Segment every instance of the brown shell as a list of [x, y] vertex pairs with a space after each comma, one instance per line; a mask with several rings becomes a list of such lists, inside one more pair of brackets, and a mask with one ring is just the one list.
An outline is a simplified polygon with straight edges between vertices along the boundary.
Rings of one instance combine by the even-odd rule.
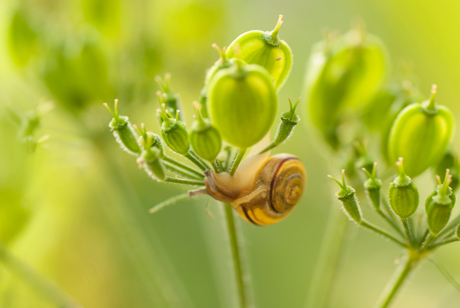
[[208, 174], [205, 181], [207, 189], [207, 193], [216, 199], [225, 202], [231, 203], [240, 216], [249, 222], [256, 225], [269, 225], [282, 220], [290, 214], [300, 199], [302, 195], [306, 181], [306, 174], [304, 166], [296, 156], [285, 154], [278, 154], [267, 159], [263, 165], [259, 170], [254, 182], [253, 186], [243, 191], [236, 191], [231, 188], [224, 185], [219, 185], [212, 173]]

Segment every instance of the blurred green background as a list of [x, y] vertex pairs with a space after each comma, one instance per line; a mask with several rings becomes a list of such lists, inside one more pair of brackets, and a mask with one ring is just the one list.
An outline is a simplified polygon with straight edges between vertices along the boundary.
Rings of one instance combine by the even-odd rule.
[[[302, 96], [305, 67], [312, 45], [319, 40], [324, 28], [347, 31], [352, 20], [358, 16], [364, 20], [369, 31], [386, 42], [394, 72], [402, 61], [411, 63], [422, 93], [427, 97], [432, 83], [438, 84], [438, 101], [452, 109], [459, 119], [460, 41], [460, 2], [454, 0], [441, 2], [400, 0], [376, 1], [317, 1], [167, 0], [1, 0], [0, 5], [0, 233], [1, 242], [44, 275], [52, 279], [85, 307], [233, 307], [228, 254], [217, 203], [210, 205], [216, 219], [206, 216], [206, 197], [182, 202], [149, 216], [148, 209], [159, 202], [184, 191], [182, 187], [153, 182], [138, 168], [133, 157], [119, 150], [107, 126], [110, 116], [101, 103], [120, 99], [120, 113], [129, 115], [133, 123], [145, 122], [149, 129], [159, 131], [154, 112], [157, 107], [155, 76], [171, 72], [173, 90], [180, 93], [187, 118], [192, 119], [191, 101], [198, 99], [205, 71], [218, 57], [211, 44], [227, 45], [242, 32], [255, 29], [272, 30], [279, 14], [285, 14], [280, 36], [293, 48], [294, 64], [289, 80], [279, 94], [281, 110], [287, 109], [287, 96]], [[336, 173], [323, 158], [324, 147], [305, 115], [290, 141], [275, 151], [294, 153], [302, 159], [308, 171], [308, 187], [301, 203], [288, 219], [270, 227], [256, 227], [242, 221], [257, 307], [303, 307], [322, 239], [328, 213], [335, 189], [325, 174]], [[371, 307], [393, 272], [400, 250], [392, 244], [353, 226], [341, 273], [335, 284], [331, 307]], [[430, 263], [425, 263], [407, 284], [394, 307], [458, 307], [460, 295]], [[0, 307], [54, 307], [1, 265], [0, 270]], [[50, 133], [50, 139], [30, 155], [19, 142], [13, 114], [22, 115], [49, 100], [56, 107], [44, 116], [36, 137]], [[436, 251], [436, 258], [460, 281], [460, 245], [451, 245]], [[428, 174], [417, 181], [424, 198], [433, 187]], [[454, 144], [460, 141], [457, 133]]]

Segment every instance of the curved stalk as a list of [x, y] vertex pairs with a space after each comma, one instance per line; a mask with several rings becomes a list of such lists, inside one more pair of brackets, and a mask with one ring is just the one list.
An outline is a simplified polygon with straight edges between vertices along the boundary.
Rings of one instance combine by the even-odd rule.
[[320, 251], [308, 292], [305, 307], [308, 308], [321, 308], [326, 307], [329, 299], [332, 285], [335, 279], [340, 260], [340, 256], [342, 252], [349, 223], [347, 216], [346, 217], [334, 202], [331, 206], [331, 212], [329, 216], [323, 241], [321, 246]]
[[0, 261], [32, 288], [52, 303], [59, 307], [66, 308], [79, 308], [80, 306], [68, 295], [58, 288], [58, 286], [47, 278], [41, 275], [28, 265], [8, 251], [4, 246], [0, 244]]
[[400, 228], [396, 223], [395, 221], [394, 221], [382, 211], [380, 209], [376, 211], [378, 212], [377, 213], [390, 225], [403, 237], [405, 237], [404, 233], [403, 232]]
[[230, 170], [229, 174], [233, 176], [242, 160], [246, 152], [246, 149], [238, 149], [237, 153]]
[[412, 247], [413, 246], [415, 245], [414, 239], [410, 225], [408, 219], [401, 219], [407, 239], [408, 239]]
[[203, 179], [203, 177], [199, 177], [196, 175], [182, 169], [170, 163], [165, 161], [164, 164], [167, 169], [172, 172], [178, 175], [180, 175], [188, 179], [201, 180]]
[[242, 235], [238, 228], [239, 226], [237, 221], [235, 221], [234, 211], [231, 205], [227, 203], [223, 203], [225, 216], [226, 228], [227, 233], [232, 255], [232, 257], [234, 276], [237, 286], [238, 300], [240, 308], [248, 308], [253, 307], [253, 302], [250, 278], [244, 252], [244, 246], [242, 240]]
[[412, 271], [416, 266], [420, 260], [419, 256], [414, 256], [406, 255], [400, 263], [395, 272], [393, 276], [385, 288], [379, 299], [377, 303], [374, 307], [377, 308], [387, 308], [391, 303], [407, 278]]
[[204, 178], [204, 176], [203, 172], [199, 171], [196, 170], [184, 164], [173, 159], [169, 157], [165, 156], [163, 159], [164, 161], [176, 166], [180, 168], [196, 175], [201, 178]]
[[384, 237], [403, 247], [403, 248], [407, 248], [407, 245], [397, 239], [383, 230], [364, 220], [362, 220], [360, 224], [362, 226]]

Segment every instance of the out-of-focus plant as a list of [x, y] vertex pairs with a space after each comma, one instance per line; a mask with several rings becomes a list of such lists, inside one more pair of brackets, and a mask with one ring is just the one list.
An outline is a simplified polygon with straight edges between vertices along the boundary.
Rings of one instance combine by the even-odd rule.
[[[161, 129], [161, 136], [147, 131], [144, 124], [139, 127], [130, 123], [128, 117], [119, 115], [117, 99], [113, 110], [105, 104], [113, 116], [109, 126], [121, 147], [136, 158], [138, 163], [152, 179], [162, 182], [201, 187], [184, 195], [176, 196], [152, 208], [151, 212], [155, 212], [162, 208], [188, 196], [208, 195], [224, 204], [227, 228], [231, 246], [238, 293], [236, 298], [241, 308], [253, 306], [251, 292], [242, 256], [242, 249], [232, 208], [245, 220], [255, 225], [270, 225], [283, 219], [292, 211], [302, 195], [306, 179], [305, 169], [297, 157], [289, 154], [281, 154], [270, 157], [270, 150], [286, 141], [300, 119], [295, 111], [298, 102], [283, 114], [274, 140], [271, 144], [268, 135], [275, 119], [278, 105], [277, 89], [282, 85], [290, 70], [292, 54], [287, 44], [279, 39], [278, 33], [281, 23], [281, 17], [274, 31], [269, 32], [253, 31], [242, 34], [230, 46], [228, 50], [216, 47], [221, 57], [207, 73], [199, 104], [195, 101], [196, 117], [189, 130], [181, 114], [178, 95], [171, 90], [169, 74], [164, 80], [157, 78], [163, 92], [158, 92], [160, 107], [156, 112]], [[194, 166], [187, 165], [170, 156], [165, 147], [189, 160]], [[253, 151], [246, 157], [246, 152], [250, 147]]]
[[[327, 35], [325, 41], [318, 44], [313, 51], [307, 71], [306, 89], [311, 120], [331, 149], [330, 161], [343, 162], [342, 183], [336, 180], [341, 190], [335, 195], [342, 203], [345, 216], [336, 210], [332, 209], [318, 265], [307, 297], [307, 307], [326, 307], [330, 294], [330, 287], [336, 274], [336, 267], [341, 257], [347, 227], [346, 216], [358, 225], [371, 230], [396, 243], [406, 250], [404, 259], [375, 307], [388, 307], [411, 271], [441, 245], [457, 241], [454, 230], [460, 219], [456, 218], [448, 225], [455, 198], [453, 191], [458, 185], [458, 159], [448, 148], [454, 125], [453, 115], [446, 107], [438, 105], [435, 101], [436, 86], [433, 86], [431, 99], [421, 103], [420, 94], [411, 81], [407, 80], [382, 86], [387, 65], [385, 48], [378, 39], [364, 32], [363, 27], [359, 27], [341, 37], [334, 33]], [[430, 168], [434, 169], [438, 178], [438, 186], [426, 202], [427, 228], [425, 233], [419, 234], [414, 228], [414, 215], [419, 205], [418, 191], [412, 180]], [[356, 196], [363, 197], [365, 191], [371, 207], [398, 234], [394, 235], [366, 221]], [[390, 185], [388, 198], [381, 193], [382, 184], [393, 172], [394, 161], [398, 161], [398, 175]], [[382, 176], [377, 175], [375, 157], [380, 154], [387, 165]], [[359, 175], [358, 169], [364, 170], [367, 180]], [[345, 170], [350, 181], [351, 185], [345, 184]], [[346, 157], [344, 162], [341, 157]]]

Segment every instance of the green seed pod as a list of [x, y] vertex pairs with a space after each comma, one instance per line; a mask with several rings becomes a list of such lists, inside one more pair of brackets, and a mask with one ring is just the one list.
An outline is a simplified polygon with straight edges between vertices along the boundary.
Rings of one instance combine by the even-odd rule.
[[362, 168], [362, 170], [367, 174], [368, 178], [364, 184], [365, 189], [369, 199], [371, 202], [373, 206], [376, 211], [379, 211], [380, 207], [381, 199], [380, 191], [382, 183], [382, 181], [376, 177], [376, 168], [377, 164], [375, 161], [373, 166], [372, 173], [370, 173], [366, 168]]
[[144, 167], [144, 169], [153, 179], [163, 181], [166, 177], [165, 167], [163, 165], [160, 158], [161, 156], [161, 150], [156, 147], [149, 147], [151, 148], [144, 149], [141, 154], [137, 161], [140, 167]]
[[437, 235], [441, 231], [442, 231], [447, 224], [450, 218], [452, 210], [455, 204], [456, 198], [449, 186], [451, 178], [449, 174], [449, 169], [447, 169], [445, 178], [443, 183], [438, 175], [437, 177], [439, 182], [436, 190], [430, 195], [426, 201], [425, 208], [427, 214], [428, 226], [430, 230], [433, 235]]
[[394, 123], [390, 134], [389, 145], [389, 157], [393, 160], [403, 156], [406, 163], [406, 171], [409, 176], [415, 177], [423, 173], [426, 169], [439, 163], [443, 156], [449, 143], [454, 127], [454, 119], [450, 110], [443, 106], [438, 106], [435, 101], [436, 86], [433, 84], [431, 99], [421, 104], [414, 104], [410, 105], [401, 111]]
[[150, 149], [148, 148], [154, 147], [158, 148], [160, 151], [160, 158], [164, 158], [164, 148], [160, 137], [152, 132], [148, 132], [146, 131], [144, 123], [141, 123], [141, 129], [140, 129], [135, 125], [133, 125], [133, 127], [139, 135], [138, 142], [139, 145], [145, 150]]
[[345, 109], [352, 107], [362, 107], [369, 102], [384, 78], [387, 59], [385, 49], [379, 39], [365, 32], [361, 24], [339, 39], [335, 33], [328, 34], [325, 40], [315, 45], [307, 67], [307, 72], [305, 88], [307, 101], [312, 122], [319, 129], [328, 145], [336, 150], [340, 145], [340, 139], [337, 131], [338, 127], [343, 121], [342, 116]]
[[441, 181], [445, 181], [445, 170], [448, 169], [450, 170], [451, 181], [450, 186], [454, 192], [458, 189], [460, 181], [460, 165], [458, 160], [458, 156], [454, 153], [452, 148], [448, 148], [444, 156], [440, 162], [436, 167], [435, 171], [437, 176], [441, 177]]
[[262, 139], [268, 132], [273, 123], [276, 114], [277, 104], [277, 99], [276, 90], [270, 76], [265, 69], [257, 65], [246, 65], [240, 62], [236, 62], [232, 67], [220, 70], [212, 80], [208, 88], [208, 96], [211, 118], [214, 124], [220, 133], [223, 139], [230, 144], [243, 149], [252, 146]]
[[162, 110], [158, 110], [157, 113], [159, 114], [163, 121], [161, 128], [161, 135], [164, 141], [169, 148], [178, 154], [185, 155], [189, 152], [190, 148], [190, 144], [188, 138], [188, 133], [184, 123], [179, 120], [179, 109], [176, 113], [176, 119], [165, 109], [165, 105], [162, 103]]
[[401, 157], [396, 164], [398, 168], [398, 175], [390, 185], [389, 192], [389, 202], [391, 207], [395, 214], [404, 220], [408, 218], [414, 214], [418, 207], [419, 201], [419, 196], [417, 188], [412, 181], [410, 177], [405, 174], [403, 163], [403, 159]]
[[292, 64], [292, 53], [290, 48], [285, 41], [279, 39], [278, 32], [283, 22], [280, 14], [278, 22], [274, 30], [265, 32], [257, 30], [247, 32], [242, 34], [231, 43], [226, 52], [226, 56], [230, 59], [236, 57], [243, 60], [249, 64], [256, 64], [265, 68], [274, 80], [277, 88], [279, 89], [284, 83], [290, 71]]
[[276, 132], [275, 137], [273, 142], [262, 151], [260, 153], [264, 153], [274, 148], [284, 142], [292, 135], [294, 128], [300, 120], [300, 117], [296, 114], [295, 110], [301, 99], [300, 97], [297, 102], [293, 106], [290, 98], [288, 97], [289, 102], [290, 106], [290, 110], [281, 114], [281, 121]]
[[204, 119], [201, 115], [200, 109], [200, 105], [195, 102], [195, 107], [197, 111], [196, 118], [191, 127], [190, 132], [190, 142], [196, 154], [202, 158], [210, 162], [214, 161], [219, 153], [222, 147], [222, 141], [219, 133], [216, 128], [212, 126], [210, 120]]
[[342, 202], [344, 211], [349, 217], [352, 220], [359, 224], [362, 222], [362, 216], [358, 201], [356, 196], [355, 191], [351, 186], [347, 186], [345, 182], [345, 168], [342, 171], [342, 183], [339, 182], [331, 176], [329, 174], [328, 177], [335, 181], [341, 188], [336, 194], [337, 198]]
[[[155, 76], [155, 80], [159, 85], [161, 87], [162, 93], [160, 91], [160, 95], [157, 91], [157, 96], [161, 95], [163, 99], [159, 102], [165, 104], [166, 108], [171, 114], [175, 114], [177, 110], [181, 110], [180, 98], [178, 94], [170, 90], [170, 86], [171, 74], [167, 73], [165, 76], [164, 80], [159, 76]], [[181, 112], [179, 114], [179, 120], [183, 121]]]
[[137, 137], [131, 125], [127, 116], [120, 116], [118, 113], [118, 99], [115, 100], [114, 113], [110, 108], [105, 102], [104, 105], [109, 111], [113, 115], [113, 119], [110, 121], [109, 126], [113, 133], [117, 141], [124, 150], [131, 154], [135, 155], [140, 154], [141, 150], [137, 141]]

